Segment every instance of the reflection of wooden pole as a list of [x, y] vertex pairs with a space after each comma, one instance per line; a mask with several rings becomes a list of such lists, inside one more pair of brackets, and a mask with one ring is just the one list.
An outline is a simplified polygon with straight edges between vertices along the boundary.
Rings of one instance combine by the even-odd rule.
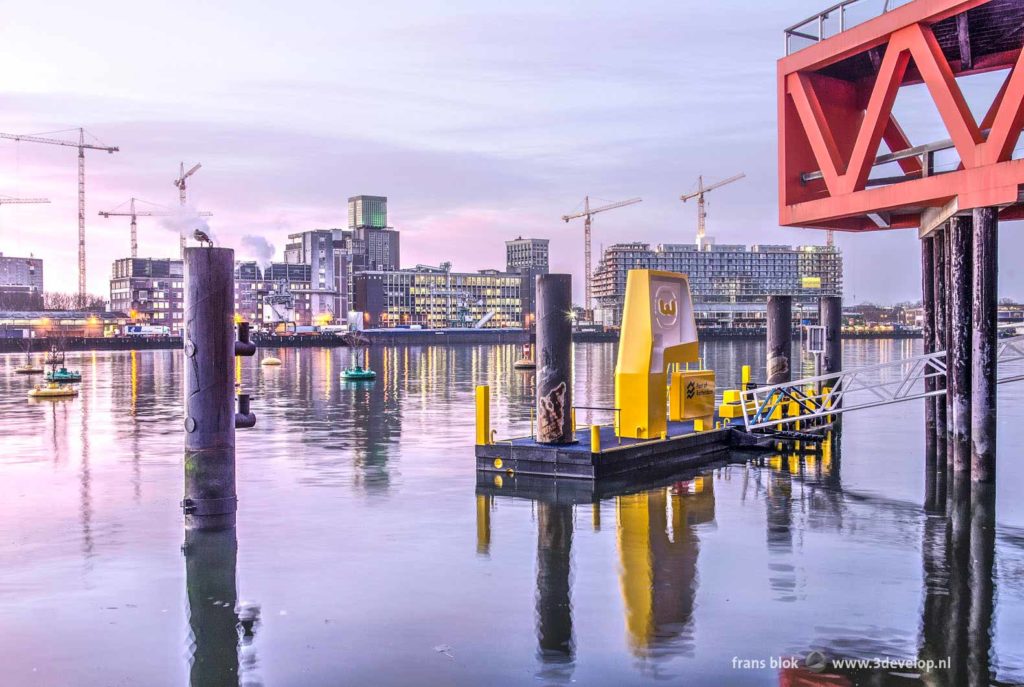
[[237, 594], [236, 575], [237, 542], [234, 528], [215, 532], [187, 530], [184, 549], [189, 622], [192, 638], [190, 662], [190, 684], [194, 686], [205, 685], [239, 685], [239, 678]]
[[971, 406], [972, 455], [971, 472], [972, 479], [979, 482], [994, 483], [996, 474], [996, 426], [997, 284], [998, 222], [995, 208], [978, 208], [973, 211], [973, 325], [971, 391], [972, 395]]
[[970, 538], [970, 563], [969, 584], [971, 601], [967, 632], [968, 640], [968, 685], [989, 685], [992, 679], [989, 656], [991, 652], [994, 600], [995, 499], [995, 485], [974, 482], [971, 487]]
[[767, 302], [767, 384], [771, 385], [784, 383], [792, 380], [791, 364], [792, 346], [792, 296], [769, 296]]
[[536, 614], [538, 640], [541, 659], [546, 662], [558, 662], [571, 660], [574, 651], [571, 600], [571, 553], [573, 530], [572, 506], [537, 502], [538, 544]]
[[184, 335], [185, 371], [184, 399], [185, 411], [184, 508], [186, 529], [217, 529], [234, 526], [236, 506], [235, 475], [235, 391], [233, 374], [235, 350], [233, 318], [234, 306], [234, 251], [226, 248], [189, 248], [185, 250], [184, 271], [185, 297], [185, 331]]
[[536, 440], [541, 443], [552, 444], [566, 444], [574, 441], [570, 419], [570, 410], [572, 406], [572, 372], [571, 275], [565, 274], [538, 275], [536, 282], [537, 302], [537, 395], [536, 399], [537, 425]]

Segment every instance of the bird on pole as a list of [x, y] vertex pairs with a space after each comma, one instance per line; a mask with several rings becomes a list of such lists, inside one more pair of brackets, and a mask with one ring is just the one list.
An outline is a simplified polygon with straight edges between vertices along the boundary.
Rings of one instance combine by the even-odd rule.
[[206, 233], [199, 229], [195, 229], [193, 233], [193, 238], [202, 245], [206, 243], [206, 247], [212, 248], [214, 244], [212, 240]]

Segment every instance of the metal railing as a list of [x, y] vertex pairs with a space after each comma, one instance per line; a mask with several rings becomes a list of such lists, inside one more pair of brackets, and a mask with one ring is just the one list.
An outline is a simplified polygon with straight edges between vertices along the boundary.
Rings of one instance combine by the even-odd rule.
[[[858, 24], [865, 20], [852, 21], [848, 18], [847, 13], [849, 7], [865, 1], [866, 0], [844, 0], [800, 22], [784, 29], [785, 49], [785, 55], [792, 54], [792, 37], [811, 41], [815, 43], [842, 32], [851, 26]], [[876, 3], [882, 5], [879, 14], [884, 14], [909, 0], [876, 0]], [[833, 15], [837, 15], [834, 27], [830, 27], [828, 21]], [[867, 18], [872, 18], [877, 15], [872, 14]]]
[[[846, 412], [945, 394], [947, 364], [945, 350], [859, 368], [849, 371], [811, 377], [790, 382], [740, 391], [746, 430], [761, 429], [798, 422], [811, 421]], [[998, 384], [1024, 380], [1024, 366], [1013, 367], [1013, 363], [1024, 363], [1024, 335], [998, 340], [996, 360]], [[788, 416], [785, 412], [792, 402], [796, 404], [797, 412]], [[927, 380], [932, 380], [936, 383], [928, 390]]]

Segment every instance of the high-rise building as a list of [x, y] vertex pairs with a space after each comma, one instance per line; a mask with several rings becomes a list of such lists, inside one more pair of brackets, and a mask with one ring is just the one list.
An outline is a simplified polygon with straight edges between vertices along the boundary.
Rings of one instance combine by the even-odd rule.
[[5, 256], [0, 252], [0, 310], [36, 310], [43, 308], [43, 259]]
[[344, 320], [347, 312], [347, 305], [341, 302], [340, 294], [347, 291], [347, 261], [337, 259], [333, 229], [320, 229], [307, 231], [290, 235], [284, 251], [285, 262], [294, 265], [306, 265], [310, 267], [309, 286], [308, 290], [310, 313], [313, 322], [324, 324]]
[[387, 217], [387, 197], [381, 196], [360, 195], [348, 198], [348, 229], [355, 229], [363, 227], [376, 228], [384, 228], [388, 226]]
[[439, 267], [419, 266], [415, 269], [388, 271], [366, 271], [355, 274], [355, 310], [364, 312], [364, 321], [368, 327], [391, 327], [407, 325], [419, 325], [430, 328], [461, 327], [517, 328], [522, 326], [522, 275], [483, 270], [472, 273], [451, 272], [449, 263]]
[[168, 326], [173, 333], [183, 329], [184, 304], [183, 299], [183, 261], [178, 259], [124, 258], [113, 261], [110, 283], [110, 311], [128, 313], [133, 321], [154, 326]]
[[759, 328], [765, 326], [767, 299], [769, 295], [790, 295], [794, 297], [795, 318], [816, 319], [818, 297], [842, 295], [842, 255], [833, 247], [826, 246], [744, 245], [706, 245], [703, 250], [692, 244], [662, 244], [653, 249], [646, 243], [614, 244], [606, 249], [594, 276], [594, 289], [598, 321], [611, 326], [620, 326], [628, 271], [632, 269], [656, 269], [688, 274], [698, 326], [705, 328]]
[[528, 329], [535, 326], [536, 306], [536, 276], [548, 274], [549, 270], [549, 239], [519, 238], [506, 242], [506, 271], [510, 273], [520, 273], [523, 278], [522, 298], [523, 326]]

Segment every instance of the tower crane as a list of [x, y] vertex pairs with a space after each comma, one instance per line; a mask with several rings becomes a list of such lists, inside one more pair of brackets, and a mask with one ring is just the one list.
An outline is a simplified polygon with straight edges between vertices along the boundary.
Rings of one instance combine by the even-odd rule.
[[78, 142], [31, 135], [21, 135], [0, 133], [0, 138], [18, 141], [64, 146], [77, 148], [78, 152], [78, 294], [79, 306], [84, 305], [86, 296], [86, 266], [85, 231], [85, 150], [101, 150], [112, 154], [119, 151], [119, 147], [91, 144], [85, 142], [85, 129], [80, 127], [78, 131]]
[[[131, 258], [137, 258], [137, 216], [152, 217], [170, 216], [176, 214], [174, 210], [132, 197], [128, 203], [128, 211], [115, 209], [110, 211], [100, 211], [99, 215], [104, 218], [115, 217], [130, 217], [131, 235]], [[136, 202], [140, 202], [153, 207], [153, 209], [136, 210]], [[196, 214], [201, 217], [208, 217], [213, 215], [209, 212], [200, 212]]]
[[698, 176], [698, 186], [697, 191], [680, 196], [681, 201], [684, 202], [693, 198], [697, 198], [697, 237], [696, 242], [699, 249], [703, 249], [706, 239], [706, 215], [705, 194], [713, 190], [741, 179], [745, 177], [745, 173], [741, 173], [707, 186], [704, 185], [703, 176]]
[[584, 268], [585, 298], [584, 305], [589, 317], [592, 310], [592, 273], [591, 250], [592, 226], [592, 216], [598, 213], [639, 203], [643, 200], [638, 197], [605, 205], [595, 208], [590, 208], [589, 196], [585, 196], [583, 211], [562, 216], [562, 220], [567, 223], [572, 219], [585, 218], [584, 227]]
[[[182, 161], [179, 168], [179, 177], [173, 181], [175, 187], [179, 189], [179, 198], [181, 207], [186, 205], [186, 180], [201, 168], [201, 163], [197, 163], [186, 172]], [[182, 233], [180, 239], [180, 257], [184, 260], [184, 252], [186, 245], [186, 234]]]
[[16, 198], [4, 196], [0, 196], [0, 205], [9, 204], [21, 204], [50, 203], [50, 200], [46, 198]]

